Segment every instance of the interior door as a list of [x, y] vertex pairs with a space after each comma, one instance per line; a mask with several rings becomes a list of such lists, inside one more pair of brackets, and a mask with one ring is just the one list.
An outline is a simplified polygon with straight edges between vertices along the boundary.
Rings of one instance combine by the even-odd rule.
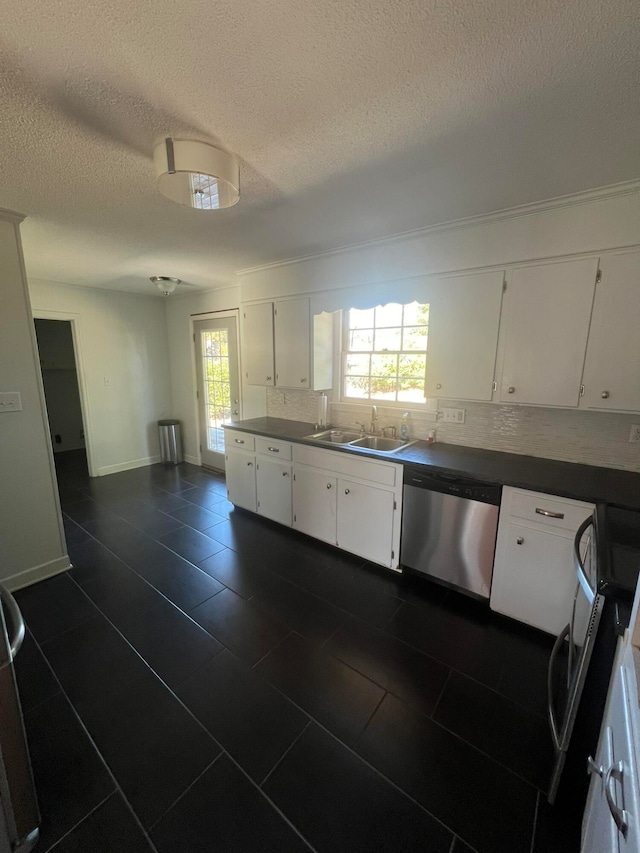
[[206, 466], [222, 470], [225, 466], [224, 425], [240, 419], [240, 396], [237, 335], [237, 316], [228, 316], [194, 322], [201, 462]]

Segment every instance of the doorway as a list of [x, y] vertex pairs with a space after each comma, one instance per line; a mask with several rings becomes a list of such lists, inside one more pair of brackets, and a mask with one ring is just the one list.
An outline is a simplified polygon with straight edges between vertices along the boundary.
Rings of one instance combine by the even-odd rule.
[[201, 462], [203, 466], [224, 470], [225, 465], [224, 424], [230, 424], [240, 416], [240, 392], [239, 377], [237, 315], [231, 315], [193, 322], [194, 332]]
[[88, 473], [86, 438], [72, 326], [71, 320], [35, 318], [34, 322], [52, 447], [57, 471], [64, 470], [69, 472]]

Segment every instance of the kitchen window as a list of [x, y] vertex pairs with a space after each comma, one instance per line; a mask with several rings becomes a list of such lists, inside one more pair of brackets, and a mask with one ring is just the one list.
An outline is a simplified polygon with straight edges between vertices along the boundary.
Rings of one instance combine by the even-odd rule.
[[375, 401], [408, 404], [426, 404], [425, 388], [429, 311], [429, 305], [413, 302], [405, 305], [393, 303], [364, 310], [353, 308], [345, 311], [345, 336], [343, 354], [342, 399], [346, 401]]

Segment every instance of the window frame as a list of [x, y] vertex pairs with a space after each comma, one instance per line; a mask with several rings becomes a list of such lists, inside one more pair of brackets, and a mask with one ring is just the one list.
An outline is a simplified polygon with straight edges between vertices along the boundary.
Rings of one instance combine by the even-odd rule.
[[[402, 409], [415, 409], [422, 410], [427, 409], [429, 403], [426, 393], [426, 372], [428, 368], [428, 338], [429, 320], [426, 324], [427, 334], [427, 350], [364, 350], [360, 352], [349, 349], [350, 333], [349, 314], [351, 310], [372, 310], [389, 305], [400, 305], [403, 309], [402, 324], [383, 328], [411, 328], [413, 324], [404, 324], [404, 307], [416, 303], [420, 306], [426, 306], [430, 308], [430, 302], [419, 302], [416, 298], [410, 302], [404, 303], [388, 301], [383, 305], [377, 305], [366, 308], [355, 306], [342, 309], [341, 334], [340, 369], [339, 386], [339, 402], [348, 405], [377, 406]], [[423, 401], [404, 401], [392, 400], [379, 397], [371, 397], [367, 398], [348, 396], [346, 392], [347, 370], [347, 359], [351, 356], [360, 354], [369, 356], [376, 355], [382, 355], [386, 352], [393, 356], [414, 356], [424, 352], [425, 358], [425, 370], [422, 382], [424, 397]], [[397, 382], [400, 377], [396, 373], [396, 394], [398, 393]], [[374, 331], [378, 328], [374, 322]]]

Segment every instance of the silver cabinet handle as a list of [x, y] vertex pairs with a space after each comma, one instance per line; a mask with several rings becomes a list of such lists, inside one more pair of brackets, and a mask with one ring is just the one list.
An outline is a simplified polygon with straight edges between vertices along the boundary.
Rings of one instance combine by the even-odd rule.
[[622, 787], [623, 783], [624, 765], [621, 760], [609, 767], [604, 776], [604, 786], [607, 803], [613, 819], [618, 829], [622, 834], [626, 838], [629, 827], [629, 815], [626, 810], [617, 806], [614, 800], [612, 789], [612, 781], [615, 780], [619, 781]]
[[245, 440], [242, 440], [237, 438], [233, 440], [236, 442], [234, 443], [243, 444], [245, 443]]
[[437, 383], [436, 385], [436, 389], [440, 389], [442, 388], [442, 384], [441, 383]]
[[269, 445], [268, 450], [271, 452], [279, 453], [279, 448], [270, 446]]
[[331, 483], [328, 483], [326, 487], [327, 489], [331, 489], [332, 487]]
[[4, 585], [0, 583], [0, 596], [6, 608], [12, 622], [13, 636], [9, 638], [9, 647], [10, 659], [3, 664], [3, 666], [9, 665], [15, 658], [24, 640], [25, 634], [25, 624], [19, 607], [14, 597]]
[[594, 774], [603, 779], [604, 773], [604, 766], [596, 763], [592, 756], [587, 757], [587, 772], [589, 775]]
[[306, 383], [307, 381], [307, 379], [305, 378], [301, 378], [300, 382], [302, 383]]
[[347, 487], [347, 489], [345, 489], [345, 495], [347, 495], [351, 492], [350, 491]]
[[247, 466], [250, 467], [254, 466], [253, 465], [253, 463], [251, 462], [247, 462]]
[[236, 415], [240, 414], [239, 413], [239, 410], [235, 409], [237, 410], [233, 410], [233, 414]]
[[266, 381], [272, 381], [272, 377], [270, 376], [266, 376]]
[[508, 386], [508, 392], [509, 394], [513, 394], [515, 392], [515, 388], [514, 386], [510, 386], [509, 388]]
[[542, 509], [543, 508], [536, 508], [534, 513], [548, 517], [558, 519], [563, 519], [566, 515], [563, 513], [555, 512]]
[[601, 393], [601, 398], [604, 399], [608, 399], [610, 395], [609, 391], [606, 391], [606, 390]]
[[285, 471], [285, 472], [282, 473], [283, 478], [284, 477], [288, 477], [289, 475], [289, 473]]
[[517, 537], [516, 542], [518, 545], [522, 545], [524, 541], [524, 539], [521, 535], [520, 537]]

